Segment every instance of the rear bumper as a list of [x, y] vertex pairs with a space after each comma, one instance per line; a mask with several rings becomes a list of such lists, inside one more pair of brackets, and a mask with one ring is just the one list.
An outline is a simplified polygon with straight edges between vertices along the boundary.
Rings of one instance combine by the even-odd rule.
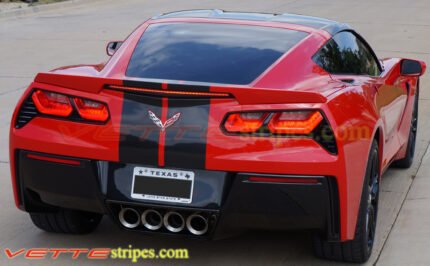
[[[297, 176], [261, 174], [201, 170], [195, 170], [195, 183], [193, 193], [193, 200], [192, 204], [168, 203], [131, 199], [132, 173], [135, 165], [75, 158], [31, 152], [21, 150], [16, 152], [15, 162], [16, 186], [22, 209], [29, 212], [44, 211], [58, 207], [108, 214], [117, 222], [120, 206], [129, 206], [142, 211], [148, 208], [154, 208], [163, 211], [176, 210], [187, 215], [194, 212], [201, 212], [207, 214], [211, 220], [209, 232], [203, 237], [218, 238], [249, 229], [285, 230], [290, 229], [316, 229], [325, 232], [330, 240], [340, 240], [339, 196], [336, 178], [324, 176]], [[294, 178], [297, 182], [291, 183], [249, 181], [251, 176], [278, 178]], [[186, 229], [179, 234], [190, 235]], [[145, 231], [144, 226], [135, 229], [139, 231]], [[160, 229], [159, 233], [169, 233]], [[314, 182], [305, 182], [311, 178]]]

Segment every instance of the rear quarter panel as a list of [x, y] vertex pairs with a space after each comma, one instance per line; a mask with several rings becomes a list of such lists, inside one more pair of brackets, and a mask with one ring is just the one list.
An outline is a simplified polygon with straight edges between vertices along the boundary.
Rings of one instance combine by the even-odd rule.
[[329, 114], [327, 115], [331, 124], [334, 129], [339, 149], [339, 157], [343, 165], [344, 172], [337, 176], [340, 196], [341, 222], [341, 235], [349, 239], [353, 239], [354, 235], [361, 197], [363, 182], [372, 140], [378, 128], [381, 128], [381, 122], [374, 104], [375, 90], [369, 86], [365, 85], [355, 86], [346, 85], [343, 89], [332, 95], [330, 100], [327, 105]]

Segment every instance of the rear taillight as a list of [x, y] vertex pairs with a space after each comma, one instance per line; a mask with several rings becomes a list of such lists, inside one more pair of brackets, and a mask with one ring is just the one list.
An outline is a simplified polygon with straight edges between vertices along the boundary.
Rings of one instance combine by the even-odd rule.
[[274, 114], [268, 125], [269, 130], [273, 133], [278, 134], [290, 134], [307, 135], [311, 133], [321, 122], [323, 118], [320, 112], [316, 111], [301, 111], [297, 112], [291, 111]]
[[257, 137], [301, 137], [313, 139], [332, 154], [337, 154], [337, 148], [335, 136], [333, 131], [327, 120], [319, 110], [294, 110], [292, 111], [279, 111], [245, 112], [229, 113], [225, 119], [222, 128], [226, 133], [238, 135], [249, 135]]
[[224, 125], [226, 130], [231, 133], [253, 133], [257, 131], [257, 130], [261, 128], [265, 120], [268, 116], [268, 113], [235, 113], [229, 115]]
[[74, 98], [74, 101], [80, 116], [85, 119], [95, 121], [104, 122], [109, 118], [109, 114], [108, 109], [106, 105], [102, 103], [86, 99], [78, 98]]
[[32, 99], [38, 111], [43, 114], [65, 117], [69, 116], [73, 112], [73, 108], [70, 101], [68, 96], [62, 94], [40, 90], [36, 90], [32, 95]]
[[83, 98], [79, 98], [54, 92], [37, 89], [32, 94], [31, 98], [38, 112], [42, 114], [60, 117], [66, 117], [70, 119], [79, 121], [84, 120], [99, 122], [106, 122], [109, 118], [109, 113], [107, 105], [103, 103]]
[[319, 111], [285, 111], [283, 112], [249, 112], [233, 113], [229, 114], [224, 124], [225, 130], [230, 133], [266, 133], [290, 135], [308, 135], [323, 121], [323, 117]]

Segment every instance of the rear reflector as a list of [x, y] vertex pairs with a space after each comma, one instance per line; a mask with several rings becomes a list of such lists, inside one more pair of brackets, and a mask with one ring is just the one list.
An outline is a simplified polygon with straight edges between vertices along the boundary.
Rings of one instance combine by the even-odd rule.
[[74, 101], [80, 116], [85, 119], [88, 120], [103, 122], [107, 121], [109, 117], [109, 113], [108, 109], [106, 105], [102, 103], [86, 99], [76, 98], [74, 98]]
[[260, 177], [254, 176], [248, 178], [248, 181], [253, 182], [272, 183], [284, 183], [303, 184], [318, 184], [320, 183], [319, 179], [315, 178], [300, 178], [280, 177]]
[[40, 155], [31, 154], [27, 154], [26, 157], [32, 159], [45, 161], [57, 163], [66, 164], [71, 165], [78, 166], [81, 164], [80, 161], [77, 161], [68, 159], [64, 159], [53, 157], [44, 156]]
[[38, 111], [43, 114], [58, 116], [63, 117], [68, 117], [72, 113], [73, 109], [68, 96], [61, 94], [47, 91], [37, 90], [32, 94], [32, 99]]

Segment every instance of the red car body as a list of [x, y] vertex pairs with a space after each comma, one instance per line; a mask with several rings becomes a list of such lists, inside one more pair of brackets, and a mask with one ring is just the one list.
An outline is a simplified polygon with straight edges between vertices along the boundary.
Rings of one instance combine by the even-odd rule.
[[[307, 181], [299, 178], [303, 176], [331, 176], [335, 182], [338, 218], [330, 238], [339, 241], [346, 241], [354, 239], [367, 163], [373, 140], [377, 141], [379, 147], [380, 175], [395, 161], [406, 157], [409, 135], [415, 99], [418, 95], [419, 77], [424, 72], [425, 64], [421, 62], [422, 71], [417, 75], [401, 75], [401, 65], [404, 59], [394, 58], [380, 60], [382, 70], [380, 76], [330, 74], [311, 59], [337, 32], [346, 31], [353, 32], [350, 28], [342, 24], [327, 23], [326, 27], [316, 27], [290, 21], [284, 22], [267, 19], [203, 16], [194, 16], [191, 12], [189, 16], [163, 16], [148, 20], [136, 29], [124, 42], [106, 64], [63, 67], [47, 73], [39, 73], [23, 95], [12, 118], [10, 137], [10, 154], [12, 178], [16, 205], [26, 211], [20, 179], [20, 157], [18, 151], [37, 152], [28, 158], [60, 164], [73, 164], [75, 158], [97, 161], [125, 163], [121, 156], [120, 146], [125, 97], [130, 91], [154, 93], [162, 98], [161, 112], [156, 114], [164, 122], [173, 115], [169, 114], [170, 98], [178, 94], [192, 97], [200, 93], [208, 99], [208, 126], [205, 137], [205, 148], [201, 165], [192, 168], [233, 173], [251, 173], [256, 181], [270, 182], [266, 175], [287, 176], [287, 183], [295, 183], [291, 176], [298, 176], [297, 187], [317, 185], [311, 180]], [[246, 85], [212, 84], [203, 84], [206, 90], [199, 90], [202, 84], [184, 81], [150, 81], [128, 77], [126, 71], [135, 48], [147, 28], [151, 25], [161, 23], [192, 23], [229, 24], [284, 29], [305, 32], [307, 36], [277, 60], [251, 83]], [[330, 152], [313, 139], [298, 136], [285, 138], [273, 136], [240, 136], [226, 133], [223, 124], [228, 114], [239, 112], [277, 111], [275, 110], [319, 110], [334, 132], [337, 152]], [[22, 106], [36, 88], [105, 103], [109, 110], [110, 119], [104, 124], [84, 123], [42, 116], [36, 116], [23, 127], [16, 126]], [[166, 150], [173, 140], [166, 140], [169, 129], [157, 130], [158, 138], [156, 155], [151, 166], [162, 168], [177, 167], [166, 154]], [[197, 159], [186, 153], [181, 153], [186, 158]], [[249, 219], [253, 219], [254, 215], [243, 215]], [[180, 114], [184, 118], [187, 112]], [[138, 158], [134, 163], [140, 164]]]

